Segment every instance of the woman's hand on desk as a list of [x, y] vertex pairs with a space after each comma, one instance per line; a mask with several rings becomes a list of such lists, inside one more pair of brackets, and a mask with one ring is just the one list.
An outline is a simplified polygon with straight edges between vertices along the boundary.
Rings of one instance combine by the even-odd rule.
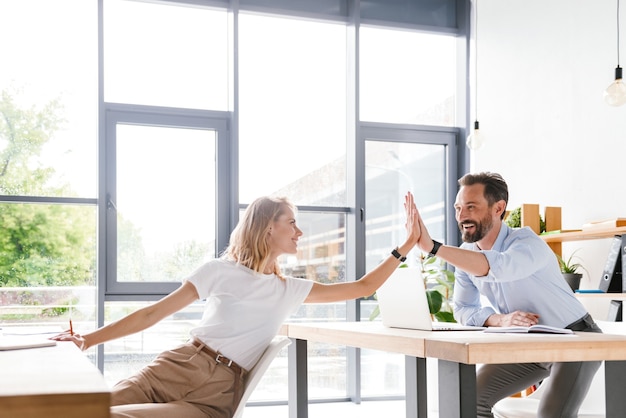
[[84, 338], [79, 334], [70, 330], [61, 333], [49, 338], [56, 341], [72, 341], [79, 348], [83, 351], [87, 348], [86, 342]]

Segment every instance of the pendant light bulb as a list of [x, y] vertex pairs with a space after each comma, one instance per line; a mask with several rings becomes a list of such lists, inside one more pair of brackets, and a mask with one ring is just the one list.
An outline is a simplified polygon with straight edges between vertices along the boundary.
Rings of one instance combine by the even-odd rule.
[[615, 81], [608, 86], [604, 93], [604, 98], [607, 104], [614, 106], [620, 106], [626, 103], [626, 85], [622, 78], [622, 68], [618, 65], [615, 71]]
[[472, 150], [476, 150], [482, 147], [486, 141], [484, 134], [480, 131], [479, 126], [479, 121], [474, 121], [474, 130], [467, 138], [466, 144], [468, 148]]
[[619, 22], [620, 14], [620, 0], [616, 0], [617, 8], [617, 14], [616, 12], [617, 20], [617, 66], [615, 70], [615, 81], [608, 86], [604, 93], [604, 98], [607, 104], [614, 106], [620, 106], [626, 103], [626, 86], [623, 81], [622, 76], [622, 69], [619, 64], [620, 62], [620, 20]]

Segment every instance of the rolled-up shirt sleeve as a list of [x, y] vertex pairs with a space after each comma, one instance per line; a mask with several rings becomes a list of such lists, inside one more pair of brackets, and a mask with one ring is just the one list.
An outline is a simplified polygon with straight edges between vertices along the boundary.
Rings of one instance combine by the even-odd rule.
[[454, 316], [457, 321], [466, 325], [479, 326], [483, 326], [487, 318], [495, 313], [494, 309], [490, 307], [483, 307], [481, 301], [481, 295], [479, 291], [474, 285], [470, 279], [468, 274], [458, 269], [455, 273], [455, 282], [453, 298], [454, 306]]

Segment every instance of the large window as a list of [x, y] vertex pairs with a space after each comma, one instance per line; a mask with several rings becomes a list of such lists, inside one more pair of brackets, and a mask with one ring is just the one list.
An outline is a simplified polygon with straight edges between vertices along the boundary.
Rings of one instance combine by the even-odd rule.
[[429, 125], [456, 126], [456, 56], [456, 37], [437, 34], [363, 26], [360, 31], [361, 38], [360, 51], [360, 116], [363, 121]]
[[[224, 249], [241, 210], [261, 195], [284, 195], [298, 206], [297, 221], [303, 232], [297, 255], [279, 259], [286, 274], [329, 283], [354, 280], [370, 269], [404, 238], [402, 199], [406, 190], [413, 190], [434, 238], [453, 244], [451, 199], [459, 165], [457, 140], [465, 111], [457, 84], [465, 67], [465, 2], [420, 0], [308, 0], [167, 0], [5, 0], [0, 3], [0, 36], [3, 54], [0, 78], [0, 321], [4, 324], [49, 325], [65, 329], [69, 317], [82, 333], [108, 323], [171, 292], [189, 272]], [[323, 344], [310, 344], [310, 391], [313, 398], [353, 399], [404, 395], [402, 358]], [[90, 350], [87, 354], [95, 360], [111, 384], [145, 365], [156, 353], [186, 340], [188, 331], [203, 313], [201, 300], [146, 331]], [[367, 320], [376, 303], [374, 298], [344, 303], [303, 305], [289, 321]], [[287, 350], [276, 359], [251, 400], [287, 401]]]
[[183, 7], [171, 4], [123, 0], [104, 0], [104, 72], [105, 82], [104, 99], [108, 102], [125, 103], [199, 109], [227, 110], [229, 105], [229, 89], [228, 20], [227, 11], [196, 7]]
[[97, 90], [97, 3], [80, 0], [61, 0], [52, 2], [43, 0], [0, 1], [0, 43], [3, 57], [0, 69], [0, 323], [5, 330], [14, 325], [44, 327], [48, 329], [66, 329], [70, 316], [77, 322], [94, 322], [96, 317], [97, 251]]
[[[448, 172], [454, 175], [455, 157], [449, 153], [456, 143], [456, 132], [441, 130], [436, 132], [414, 129], [382, 129], [371, 126], [363, 126], [362, 137], [365, 143], [366, 225], [366, 256], [367, 270], [374, 268], [381, 260], [388, 256], [389, 250], [402, 242], [405, 237], [403, 202], [400, 198], [408, 191], [413, 192], [422, 217], [433, 238], [447, 243], [448, 217], [445, 209], [448, 196], [445, 178]], [[372, 350], [362, 350], [362, 395], [373, 397], [402, 393], [404, 378], [404, 356]], [[375, 300], [370, 298], [361, 304], [361, 320], [367, 321], [376, 306]], [[407, 256], [406, 264], [417, 267], [420, 262], [420, 253], [414, 248]]]
[[245, 14], [240, 16], [240, 72], [239, 176], [240, 202], [248, 203], [261, 194], [282, 194], [288, 196], [298, 205], [334, 206], [346, 206], [346, 54], [346, 25]]

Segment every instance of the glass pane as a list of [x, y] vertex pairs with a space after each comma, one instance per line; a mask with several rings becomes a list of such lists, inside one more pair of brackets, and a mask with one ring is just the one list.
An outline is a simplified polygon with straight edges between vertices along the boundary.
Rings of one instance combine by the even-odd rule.
[[[445, 243], [445, 202], [446, 190], [442, 185], [446, 185], [445, 146], [421, 144], [375, 141], [366, 141], [366, 237], [367, 271], [371, 270], [388, 254], [389, 250], [405, 240], [406, 233], [404, 227], [405, 220], [403, 204], [405, 193], [410, 190], [414, 193], [416, 203], [432, 237]], [[416, 263], [419, 255], [414, 253], [413, 257], [407, 257], [407, 263]]]
[[363, 26], [360, 31], [360, 119], [364, 121], [413, 124], [455, 126], [456, 76], [456, 40], [454, 36], [376, 28]]
[[216, 134], [211, 130], [187, 129], [119, 124], [117, 128], [117, 202], [117, 281], [178, 281], [194, 270], [202, 261], [215, 256], [216, 168], [215, 164]]
[[362, 396], [386, 396], [403, 395], [405, 392], [405, 356], [400, 354], [383, 352], [378, 350], [372, 350], [362, 349], [361, 353], [362, 375], [361, 373], [362, 392]]
[[[330, 214], [310, 212], [298, 212], [297, 217], [298, 226], [302, 229], [303, 234], [299, 241], [298, 255], [285, 258], [281, 267], [286, 274], [326, 283], [345, 282], [345, 231], [346, 219], [345, 214]], [[344, 397], [347, 391], [346, 380], [347, 365], [345, 347], [341, 347], [318, 343], [311, 343], [308, 347], [309, 375], [309, 398]], [[346, 321], [346, 302], [336, 303], [304, 304], [289, 321]]]
[[346, 29], [344, 25], [298, 20], [292, 20], [241, 13], [240, 18], [240, 134], [239, 161], [240, 171], [240, 202], [247, 203], [262, 195], [279, 194], [287, 196], [296, 204], [307, 205], [346, 206]]
[[[365, 166], [366, 170], [366, 268], [368, 272], [388, 255], [390, 250], [404, 241], [406, 234], [404, 226], [405, 222], [403, 203], [405, 193], [410, 190], [414, 193], [417, 205], [432, 237], [445, 243], [445, 212], [446, 180], [445, 146], [368, 140], [366, 144]], [[404, 360], [402, 356], [386, 355], [381, 358], [379, 353], [364, 350], [362, 368], [362, 396], [377, 396], [393, 394], [402, 394], [404, 390]], [[370, 316], [377, 305], [376, 300], [370, 299], [361, 302], [361, 320], [369, 321]], [[408, 254], [406, 263], [415, 266], [419, 264], [418, 254], [413, 250]]]
[[75, 326], [95, 323], [96, 284], [96, 206], [53, 205], [0, 203], [0, 282], [0, 321], [4, 332], [12, 325], [67, 329], [71, 317]]
[[228, 95], [229, 87], [228, 24], [227, 11], [147, 2], [122, 0], [104, 0], [104, 27], [105, 101], [113, 102], [217, 110], [228, 110]]
[[0, 70], [0, 179], [0, 194], [78, 197], [96, 197], [97, 96], [97, 1], [73, 0], [3, 0], [0, 4], [0, 36], [2, 47], [2, 62]]
[[[154, 359], [157, 355], [163, 351], [171, 349], [189, 340], [189, 332], [201, 319], [204, 302], [198, 301], [142, 332], [108, 342], [104, 344], [104, 376], [107, 383], [112, 386], [120, 380], [134, 374]], [[154, 302], [105, 302], [105, 324], [121, 319], [122, 317]], [[94, 356], [96, 351], [92, 351], [89, 355]]]

